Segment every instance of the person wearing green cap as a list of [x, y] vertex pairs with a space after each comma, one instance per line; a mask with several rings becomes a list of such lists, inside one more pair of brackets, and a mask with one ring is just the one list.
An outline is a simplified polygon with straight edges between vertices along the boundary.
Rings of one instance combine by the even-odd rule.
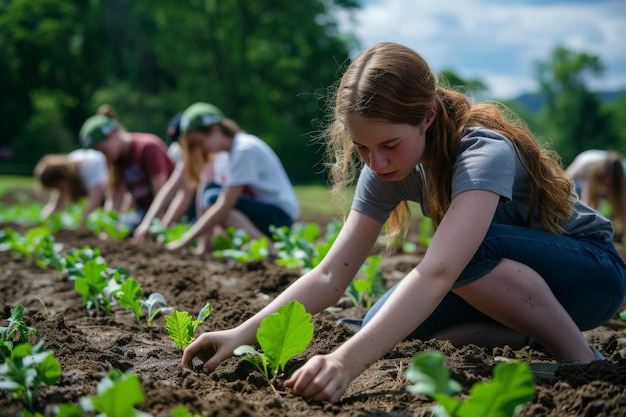
[[210, 239], [215, 230], [220, 230], [232, 227], [245, 230], [252, 238], [271, 237], [270, 226], [291, 226], [299, 214], [299, 205], [292, 185], [278, 156], [265, 142], [256, 136], [245, 132], [232, 120], [225, 117], [221, 110], [212, 104], [200, 102], [192, 105], [183, 112], [180, 125], [181, 133], [180, 141], [184, 156], [186, 172], [191, 182], [197, 185], [201, 180], [201, 173], [212, 155], [221, 152], [228, 153], [228, 161], [224, 177], [218, 183], [212, 182], [206, 187], [201, 197], [201, 207], [205, 210], [199, 217], [196, 223], [179, 239], [166, 244], [166, 249], [176, 250], [197, 241], [196, 254], [211, 251]]
[[[148, 133], [129, 132], [120, 124], [114, 111], [110, 106], [101, 106], [97, 114], [87, 119], [80, 130], [80, 140], [83, 147], [90, 148], [100, 151], [106, 156], [109, 168], [109, 183], [107, 199], [104, 207], [121, 213], [120, 222], [129, 228], [131, 233], [141, 220], [150, 206], [155, 196], [174, 170], [174, 164], [167, 154], [167, 148], [165, 144], [158, 136]], [[126, 195], [132, 196], [132, 211], [126, 212], [124, 202]]]
[[224, 168], [227, 164], [227, 152], [220, 152], [212, 155], [203, 169], [202, 180], [199, 184], [195, 185], [189, 180], [185, 172], [185, 165], [181, 147], [178, 141], [180, 134], [180, 119], [183, 112], [179, 112], [171, 121], [165, 133], [171, 141], [168, 151], [168, 155], [176, 164], [175, 169], [168, 180], [156, 195], [149, 209], [141, 222], [134, 231], [133, 238], [138, 244], [143, 244], [153, 239], [151, 232], [152, 225], [157, 222], [164, 227], [171, 227], [175, 222], [194, 223], [197, 219], [196, 213], [201, 210], [201, 200], [197, 197], [202, 195], [205, 186], [210, 182], [220, 184], [224, 177]]

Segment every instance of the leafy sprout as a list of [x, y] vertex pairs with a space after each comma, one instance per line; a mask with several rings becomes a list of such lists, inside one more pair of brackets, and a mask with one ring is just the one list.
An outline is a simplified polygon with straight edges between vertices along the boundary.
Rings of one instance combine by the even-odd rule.
[[263, 375], [272, 389], [276, 393], [275, 383], [278, 376], [290, 359], [296, 355], [302, 353], [308, 346], [313, 336], [314, 326], [311, 321], [311, 315], [307, 313], [303, 305], [296, 301], [292, 301], [288, 304], [280, 307], [277, 312], [269, 315], [262, 321], [256, 335], [258, 343], [262, 351], [258, 351], [254, 346], [246, 345], [238, 346], [233, 353], [238, 356], [246, 354], [251, 355], [243, 359], [254, 365]]

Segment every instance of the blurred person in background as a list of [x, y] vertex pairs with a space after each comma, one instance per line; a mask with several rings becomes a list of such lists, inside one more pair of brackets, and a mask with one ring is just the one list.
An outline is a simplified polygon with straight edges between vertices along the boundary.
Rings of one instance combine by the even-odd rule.
[[[80, 132], [80, 141], [84, 148], [92, 148], [102, 152], [106, 156], [109, 170], [108, 192], [105, 204], [105, 209], [120, 212], [120, 224], [129, 228], [131, 235], [146, 213], [157, 193], [166, 182], [174, 170], [174, 163], [167, 154], [167, 148], [162, 139], [155, 135], [148, 133], [128, 132], [119, 121], [113, 109], [109, 106], [103, 104], [96, 114], [85, 121]], [[130, 196], [130, 201], [125, 200], [125, 196]]]
[[[180, 134], [180, 126], [181, 112], [174, 116], [169, 122], [166, 133], [171, 142], [168, 148], [168, 154], [176, 164], [174, 171], [167, 181], [159, 191], [143, 219], [135, 231], [133, 236], [139, 244], [146, 242], [150, 236], [150, 227], [154, 219], [158, 219], [162, 226], [169, 227], [180, 220], [193, 224], [197, 218], [196, 212], [202, 211], [200, 205], [202, 192], [205, 186], [210, 183], [222, 184], [225, 178], [225, 171], [227, 164], [227, 153], [214, 154], [209, 157], [206, 165], [202, 170], [197, 186], [189, 179], [185, 171], [185, 165], [182, 150], [178, 141]], [[159, 213], [164, 213], [160, 219]]]
[[[575, 184], [577, 193], [582, 202], [594, 209], [598, 210], [607, 215], [612, 219], [615, 228], [614, 241], [621, 242], [623, 239], [626, 222], [626, 161], [620, 153], [613, 151], [593, 150], [582, 151], [566, 169], [566, 173], [571, 177]], [[607, 210], [603, 208], [603, 203], [608, 203]]]
[[291, 227], [299, 213], [299, 205], [291, 183], [279, 158], [269, 146], [259, 138], [243, 131], [234, 121], [225, 117], [219, 108], [211, 104], [199, 102], [192, 105], [184, 111], [181, 120], [181, 136], [180, 141], [184, 156], [186, 173], [194, 184], [201, 182], [202, 173], [211, 157], [224, 152], [228, 154], [228, 162], [224, 181], [211, 182], [205, 187], [201, 197], [201, 206], [205, 212], [199, 214], [197, 222], [178, 240], [168, 243], [165, 247], [170, 250], [176, 250], [191, 244], [197, 240], [196, 253], [204, 253], [212, 250], [210, 239], [216, 227], [226, 230], [230, 227], [245, 230], [254, 240], [266, 236], [271, 241], [270, 225]]
[[49, 154], [40, 159], [34, 170], [34, 176], [42, 188], [50, 191], [48, 202], [41, 211], [41, 218], [45, 219], [54, 213], [66, 209], [70, 203], [77, 203], [86, 197], [86, 207], [82, 212], [78, 224], [79, 228], [83, 228], [89, 214], [99, 207], [103, 206], [105, 199], [105, 189], [108, 177], [108, 172], [105, 154], [92, 149], [78, 149], [67, 154]]

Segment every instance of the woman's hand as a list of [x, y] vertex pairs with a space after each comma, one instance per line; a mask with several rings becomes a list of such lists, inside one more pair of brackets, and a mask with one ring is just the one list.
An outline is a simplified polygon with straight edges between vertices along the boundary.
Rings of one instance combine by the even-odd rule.
[[165, 250], [175, 251], [184, 248], [186, 245], [182, 239], [177, 239], [179, 240], [172, 241], [164, 245]]
[[149, 228], [150, 225], [143, 222], [134, 230], [133, 237], [138, 244], [142, 244], [146, 242], [148, 239], [150, 235]]
[[235, 329], [222, 331], [208, 332], [201, 335], [184, 350], [182, 358], [182, 366], [193, 369], [192, 360], [197, 357], [204, 362], [202, 371], [208, 374], [212, 372], [219, 364], [233, 355], [233, 351], [239, 346], [246, 343], [241, 341], [239, 334]]
[[328, 401], [337, 402], [347, 389], [352, 379], [343, 363], [331, 353], [326, 355], [318, 355], [313, 357], [305, 363], [302, 367], [295, 371], [291, 377], [284, 383], [285, 387], [290, 388], [297, 394], [318, 401]]

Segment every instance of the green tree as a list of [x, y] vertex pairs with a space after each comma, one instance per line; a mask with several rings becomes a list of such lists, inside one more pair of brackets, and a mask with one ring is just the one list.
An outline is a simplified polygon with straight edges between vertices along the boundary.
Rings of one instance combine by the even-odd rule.
[[438, 79], [440, 84], [449, 86], [453, 88], [458, 89], [463, 93], [479, 97], [488, 91], [488, 87], [481, 79], [465, 79], [461, 77], [453, 71], [448, 69], [444, 69], [438, 75]]
[[82, 123], [100, 104], [109, 103], [116, 109], [122, 122], [129, 130], [151, 132], [163, 137], [167, 121], [195, 101], [212, 101], [245, 129], [265, 139], [277, 151], [294, 183], [319, 179], [312, 168], [321, 158], [310, 145], [310, 133], [320, 127], [312, 121], [319, 120], [327, 89], [336, 80], [339, 67], [358, 46], [353, 37], [339, 33], [334, 15], [337, 8], [351, 10], [358, 7], [357, 0], [310, 0], [294, 1], [238, 0], [231, 1], [205, 0], [135, 0], [5, 0], [0, 3], [0, 46], [4, 54], [0, 66], [0, 92], [3, 97], [1, 120], [8, 128], [6, 145], [14, 147], [16, 162], [34, 164], [43, 153], [67, 151], [78, 145], [76, 137]]
[[601, 98], [597, 93], [590, 91], [587, 85], [590, 77], [600, 76], [604, 68], [598, 57], [590, 54], [573, 52], [563, 47], [556, 47], [549, 60], [537, 63], [536, 71], [541, 93], [545, 97], [546, 105], [540, 116], [544, 125], [548, 127], [547, 135], [552, 138], [555, 147], [559, 152], [567, 165], [578, 153], [591, 148], [608, 149], [617, 147], [619, 143], [619, 137], [615, 129], [611, 115], [602, 105]]

